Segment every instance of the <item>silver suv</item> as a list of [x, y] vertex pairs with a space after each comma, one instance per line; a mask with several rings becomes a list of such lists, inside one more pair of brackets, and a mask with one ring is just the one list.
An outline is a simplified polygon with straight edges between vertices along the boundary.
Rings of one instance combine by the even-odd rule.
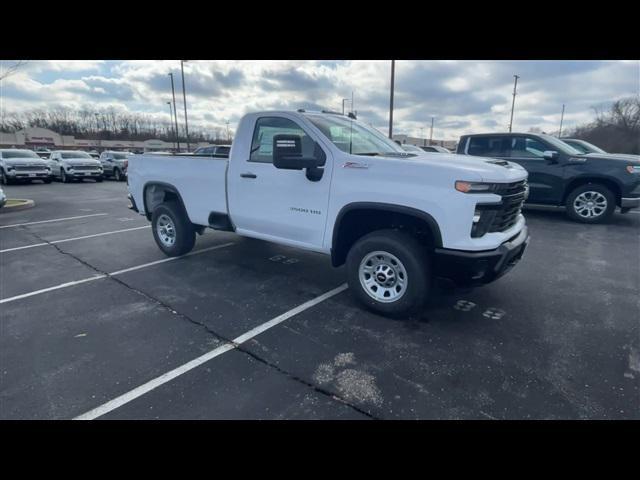
[[128, 160], [129, 152], [107, 151], [101, 152], [101, 154], [99, 159], [103, 168], [103, 177], [111, 177], [118, 181], [123, 181], [126, 179], [128, 166]]
[[0, 152], [0, 180], [2, 184], [8, 184], [19, 181], [23, 181], [30, 182], [36, 179], [44, 181], [46, 183], [52, 183], [51, 168], [47, 165], [46, 160], [41, 159], [37, 154], [30, 150], [22, 149], [2, 149]]

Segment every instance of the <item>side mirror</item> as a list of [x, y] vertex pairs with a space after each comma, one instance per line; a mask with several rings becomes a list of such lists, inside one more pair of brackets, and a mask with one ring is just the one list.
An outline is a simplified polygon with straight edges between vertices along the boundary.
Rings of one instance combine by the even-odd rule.
[[556, 151], [552, 151], [548, 150], [543, 152], [543, 158], [553, 163], [557, 163], [557, 162], [559, 158], [559, 153]]
[[320, 160], [313, 157], [302, 157], [302, 140], [300, 135], [279, 134], [273, 137], [273, 164], [276, 168], [280, 169], [299, 170], [317, 167], [321, 164]]

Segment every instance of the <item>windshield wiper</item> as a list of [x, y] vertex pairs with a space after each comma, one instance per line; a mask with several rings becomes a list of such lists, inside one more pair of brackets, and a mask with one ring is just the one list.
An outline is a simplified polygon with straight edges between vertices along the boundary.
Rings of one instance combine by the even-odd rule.
[[377, 152], [369, 152], [367, 153], [357, 153], [354, 155], [371, 156], [378, 156], [381, 154]]

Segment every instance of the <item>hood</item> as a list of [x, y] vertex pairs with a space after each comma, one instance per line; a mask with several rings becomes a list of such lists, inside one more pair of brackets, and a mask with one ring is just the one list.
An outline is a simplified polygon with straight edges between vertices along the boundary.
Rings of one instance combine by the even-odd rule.
[[63, 159], [62, 162], [68, 165], [78, 166], [82, 165], [95, 166], [99, 166], [100, 164], [101, 163], [97, 160], [92, 158], [73, 158], [69, 159]]
[[419, 154], [413, 157], [399, 158], [393, 158], [393, 161], [397, 161], [402, 162], [408, 165], [427, 165], [431, 168], [445, 169], [451, 171], [458, 180], [462, 180], [486, 182], [509, 183], [526, 179], [528, 175], [527, 171], [519, 165], [514, 163], [496, 159], [464, 155], [440, 153], [432, 153], [426, 152], [423, 154]]
[[624, 162], [627, 164], [630, 162], [640, 164], [640, 155], [622, 154], [616, 154], [608, 153], [604, 154], [598, 153], [590, 153], [582, 156], [592, 159], [596, 159], [600, 158], [610, 160], [619, 160]]
[[38, 158], [11, 158], [9, 159], [3, 159], [4, 164], [7, 166], [11, 166], [22, 165], [42, 167], [43, 168], [49, 166], [45, 160]]

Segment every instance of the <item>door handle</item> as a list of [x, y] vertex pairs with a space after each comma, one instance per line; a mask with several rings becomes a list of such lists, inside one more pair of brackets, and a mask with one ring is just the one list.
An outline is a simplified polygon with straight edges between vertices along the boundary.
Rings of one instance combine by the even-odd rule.
[[257, 178], [257, 175], [249, 172], [248, 173], [244, 173], [240, 174], [240, 177], [245, 178], [249, 178], [253, 179]]

